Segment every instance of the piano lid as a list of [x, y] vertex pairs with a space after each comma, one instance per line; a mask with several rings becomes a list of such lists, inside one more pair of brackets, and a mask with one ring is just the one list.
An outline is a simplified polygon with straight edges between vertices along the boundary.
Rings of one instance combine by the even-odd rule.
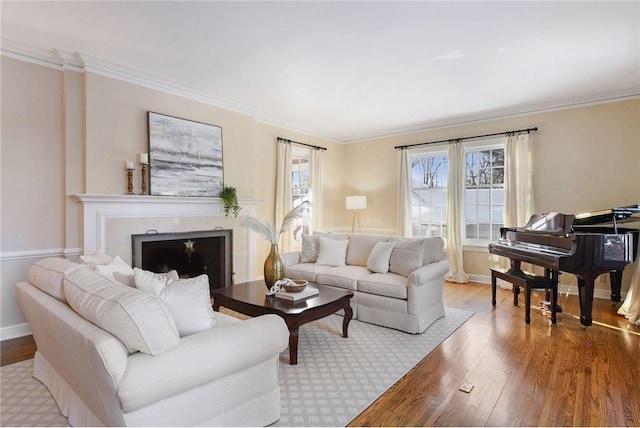
[[640, 213], [640, 204], [632, 205], [607, 209], [591, 212], [577, 214], [574, 221], [574, 225], [580, 226], [581, 225], [592, 225], [604, 223], [615, 223], [619, 220], [625, 219], [636, 213]]
[[567, 235], [571, 230], [575, 216], [571, 214], [571, 215], [554, 212], [550, 213], [534, 214], [523, 228], [524, 231], [535, 233], [541, 233], [562, 236]]

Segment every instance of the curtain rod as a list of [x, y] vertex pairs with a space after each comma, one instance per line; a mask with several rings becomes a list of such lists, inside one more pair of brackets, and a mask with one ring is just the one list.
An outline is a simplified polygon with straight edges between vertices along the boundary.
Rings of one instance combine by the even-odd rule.
[[459, 138], [455, 138], [428, 142], [420, 143], [405, 145], [395, 146], [395, 149], [401, 149], [403, 150], [412, 147], [447, 142], [458, 142], [466, 140], [483, 138], [488, 137], [496, 136], [513, 134], [528, 133], [539, 130], [535, 127], [520, 130], [508, 131], [501, 132], [489, 134], [481, 135]]
[[277, 141], [291, 144], [295, 144], [304, 146], [312, 148], [316, 150], [327, 150], [327, 148], [319, 146], [316, 146], [287, 139], [279, 137], [277, 137]]

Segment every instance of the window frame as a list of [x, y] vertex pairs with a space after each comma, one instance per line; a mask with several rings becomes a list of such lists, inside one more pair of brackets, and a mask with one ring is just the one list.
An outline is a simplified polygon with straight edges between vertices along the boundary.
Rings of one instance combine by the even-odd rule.
[[[313, 177], [311, 175], [312, 149], [298, 146], [292, 146], [291, 157], [291, 206], [294, 208], [307, 199], [313, 205], [312, 184]], [[295, 246], [301, 244], [301, 234], [309, 232], [312, 219], [312, 210], [308, 210], [305, 214], [296, 220], [296, 225], [302, 225], [301, 233], [298, 236], [292, 231], [291, 243]], [[300, 163], [294, 163], [298, 159], [302, 159], [306, 160], [307, 182], [306, 193], [295, 194], [296, 184], [304, 181], [295, 182], [294, 177], [296, 173], [301, 173]], [[298, 204], [294, 203], [299, 199]], [[304, 231], [306, 225], [307, 231]]]
[[[427, 156], [431, 157], [440, 155], [444, 155], [447, 160], [446, 178], [445, 185], [440, 187], [445, 189], [444, 214], [439, 215], [444, 223], [440, 226], [441, 232], [440, 238], [441, 236], [446, 242], [447, 212], [448, 206], [447, 208], [446, 194], [448, 191], [448, 147], [446, 143], [444, 144], [439, 144], [412, 150], [409, 154], [409, 162], [410, 166], [408, 172], [409, 176], [410, 190], [412, 194], [410, 201], [411, 206], [408, 208], [411, 213], [411, 218], [413, 221], [413, 212], [414, 206], [411, 202], [413, 199], [413, 193], [415, 188], [413, 186], [413, 169], [411, 166], [415, 158], [422, 158]], [[435, 235], [429, 234], [428, 237], [431, 237]], [[412, 231], [414, 228], [412, 220]], [[417, 207], [420, 209], [421, 205]]]
[[[462, 205], [465, 215], [464, 225], [465, 225], [463, 241], [463, 245], [468, 246], [486, 247], [492, 240], [491, 235], [488, 239], [474, 238], [469, 238], [467, 235], [467, 187], [466, 181], [467, 173], [467, 167], [466, 158], [468, 153], [489, 150], [501, 149], [504, 151], [506, 147], [504, 138], [492, 138], [466, 142], [464, 144], [465, 172], [464, 186], [465, 190], [465, 196]], [[505, 204], [504, 191], [504, 172], [503, 170], [502, 203], [502, 217], [504, 223], [504, 208]], [[493, 215], [493, 203], [491, 200], [491, 191], [494, 187], [489, 187], [490, 192], [489, 211], [491, 218]], [[506, 168], [506, 152], [505, 154], [502, 167]], [[492, 219], [489, 224], [490, 230], [494, 224]]]
[[[486, 251], [486, 246], [491, 240], [491, 236], [489, 239], [471, 238], [467, 238], [467, 186], [466, 182], [467, 172], [467, 164], [466, 159], [468, 153], [486, 150], [492, 150], [499, 149], [506, 150], [506, 146], [504, 138], [488, 138], [486, 139], [471, 141], [467, 141], [463, 143], [464, 153], [464, 181], [465, 195], [462, 201], [459, 201], [464, 214], [463, 246], [467, 249], [471, 249], [480, 248]], [[414, 187], [413, 186], [413, 172], [411, 166], [413, 160], [420, 157], [431, 156], [444, 153], [448, 157], [448, 143], [442, 143], [416, 149], [410, 151], [409, 156], [410, 167], [408, 172], [412, 195], [409, 210], [412, 214], [412, 230], [413, 228], [413, 210], [414, 206], [412, 203]], [[502, 198], [502, 217], [504, 220], [504, 210], [505, 202], [503, 193]], [[502, 168], [506, 167], [506, 152]], [[492, 202], [490, 199], [489, 204], [489, 212], [491, 213]], [[442, 236], [446, 243], [446, 224], [445, 227], [445, 236]], [[448, 194], [448, 182], [445, 188]], [[490, 229], [494, 223], [490, 222]], [[446, 219], [446, 210], [445, 212], [445, 221]], [[502, 188], [504, 190], [504, 182]]]

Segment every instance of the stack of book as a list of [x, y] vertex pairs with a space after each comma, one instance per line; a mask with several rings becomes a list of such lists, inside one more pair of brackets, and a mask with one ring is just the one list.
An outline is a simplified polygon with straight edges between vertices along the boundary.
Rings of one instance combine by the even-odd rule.
[[311, 287], [307, 286], [305, 289], [299, 292], [286, 292], [283, 288], [283, 290], [275, 293], [274, 296], [283, 300], [296, 301], [302, 300], [311, 297], [318, 295], [319, 293], [318, 289]]

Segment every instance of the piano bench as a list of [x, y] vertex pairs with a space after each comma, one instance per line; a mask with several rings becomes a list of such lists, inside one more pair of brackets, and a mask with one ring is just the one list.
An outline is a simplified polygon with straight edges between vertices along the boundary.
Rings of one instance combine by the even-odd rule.
[[503, 269], [491, 268], [492, 295], [492, 305], [496, 306], [496, 287], [498, 278], [513, 284], [514, 301], [514, 305], [518, 305], [518, 295], [522, 286], [525, 290], [525, 321], [528, 325], [530, 321], [531, 289], [544, 289], [550, 291], [551, 297], [550, 307], [551, 309], [551, 323], [556, 324], [557, 290], [558, 279], [557, 278], [557, 272], [550, 271], [548, 276], [539, 276], [528, 274], [520, 270], [516, 271]]

